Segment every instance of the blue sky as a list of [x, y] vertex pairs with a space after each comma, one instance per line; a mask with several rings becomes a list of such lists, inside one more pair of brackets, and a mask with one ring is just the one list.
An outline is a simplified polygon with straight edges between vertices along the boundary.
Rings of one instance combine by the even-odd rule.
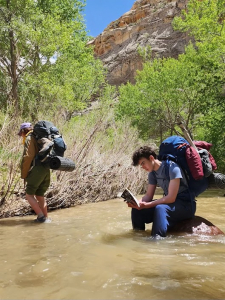
[[111, 22], [116, 20], [126, 12], [130, 10], [133, 5], [135, 1], [136, 0], [86, 0], [86, 5], [84, 13], [84, 18], [86, 26], [88, 31], [88, 35], [95, 37], [101, 33]]

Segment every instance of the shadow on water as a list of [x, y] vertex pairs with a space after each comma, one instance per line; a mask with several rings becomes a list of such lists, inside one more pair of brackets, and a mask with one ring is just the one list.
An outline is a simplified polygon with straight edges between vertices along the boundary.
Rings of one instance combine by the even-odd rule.
[[112, 234], [108, 233], [102, 235], [101, 240], [102, 244], [116, 245], [122, 242], [120, 241], [130, 241], [144, 243], [148, 242], [149, 243], [156, 243], [164, 241], [167, 244], [171, 244], [182, 243], [189, 244], [201, 242], [214, 243], [218, 243], [225, 244], [225, 234], [213, 235], [211, 236], [207, 234], [203, 234], [183, 232], [170, 232], [166, 237], [162, 237], [158, 236], [154, 237], [151, 236], [151, 230], [141, 231], [135, 231], [131, 230], [126, 232], [118, 234]]
[[27, 227], [29, 224], [29, 226], [33, 224], [33, 225], [37, 225], [37, 223], [35, 221], [35, 215], [33, 219], [34, 220], [26, 219], [28, 218], [14, 219], [12, 218], [8, 219], [4, 219], [0, 220], [0, 226], [13, 227], [18, 226]]
[[[42, 225], [44, 224], [40, 222], [37, 222], [37, 220], [35, 216], [32, 217], [32, 219], [25, 218], [21, 217], [16, 218], [4, 219], [0, 220], [0, 226], [10, 227], [14, 228], [12, 227], [18, 226], [27, 228], [27, 226], [37, 226], [42, 224]], [[50, 223], [51, 223], [51, 219], [49, 219], [48, 222], [47, 221], [43, 223]]]
[[101, 240], [103, 243], [108, 244], [116, 243], [117, 241], [125, 239], [131, 239], [134, 241], [149, 240], [149, 239], [153, 240], [153, 238], [151, 236], [151, 230], [139, 231], [135, 231], [131, 229], [117, 234], [115, 234], [107, 233], [102, 235]]

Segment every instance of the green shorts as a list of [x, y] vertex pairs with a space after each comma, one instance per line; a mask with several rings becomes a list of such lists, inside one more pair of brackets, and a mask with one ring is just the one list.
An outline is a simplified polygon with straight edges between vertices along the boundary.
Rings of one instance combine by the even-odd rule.
[[28, 174], [27, 178], [26, 179], [26, 193], [30, 195], [44, 196], [44, 195], [48, 188], [50, 184], [50, 169], [45, 168], [45, 167], [41, 165], [39, 166], [34, 166]]

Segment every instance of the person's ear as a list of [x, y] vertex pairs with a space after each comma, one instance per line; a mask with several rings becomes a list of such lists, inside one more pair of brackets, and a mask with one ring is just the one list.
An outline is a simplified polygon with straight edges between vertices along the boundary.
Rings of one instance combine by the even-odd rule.
[[150, 161], [153, 161], [154, 159], [153, 155], [150, 155], [149, 158]]

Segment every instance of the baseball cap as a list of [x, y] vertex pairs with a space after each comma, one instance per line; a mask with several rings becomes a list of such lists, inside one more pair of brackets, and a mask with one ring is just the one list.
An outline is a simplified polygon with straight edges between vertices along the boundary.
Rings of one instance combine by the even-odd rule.
[[20, 129], [18, 133], [19, 136], [21, 136], [22, 132], [22, 130], [28, 128], [32, 127], [32, 124], [28, 122], [24, 122], [26, 123], [23, 123], [20, 125]]

